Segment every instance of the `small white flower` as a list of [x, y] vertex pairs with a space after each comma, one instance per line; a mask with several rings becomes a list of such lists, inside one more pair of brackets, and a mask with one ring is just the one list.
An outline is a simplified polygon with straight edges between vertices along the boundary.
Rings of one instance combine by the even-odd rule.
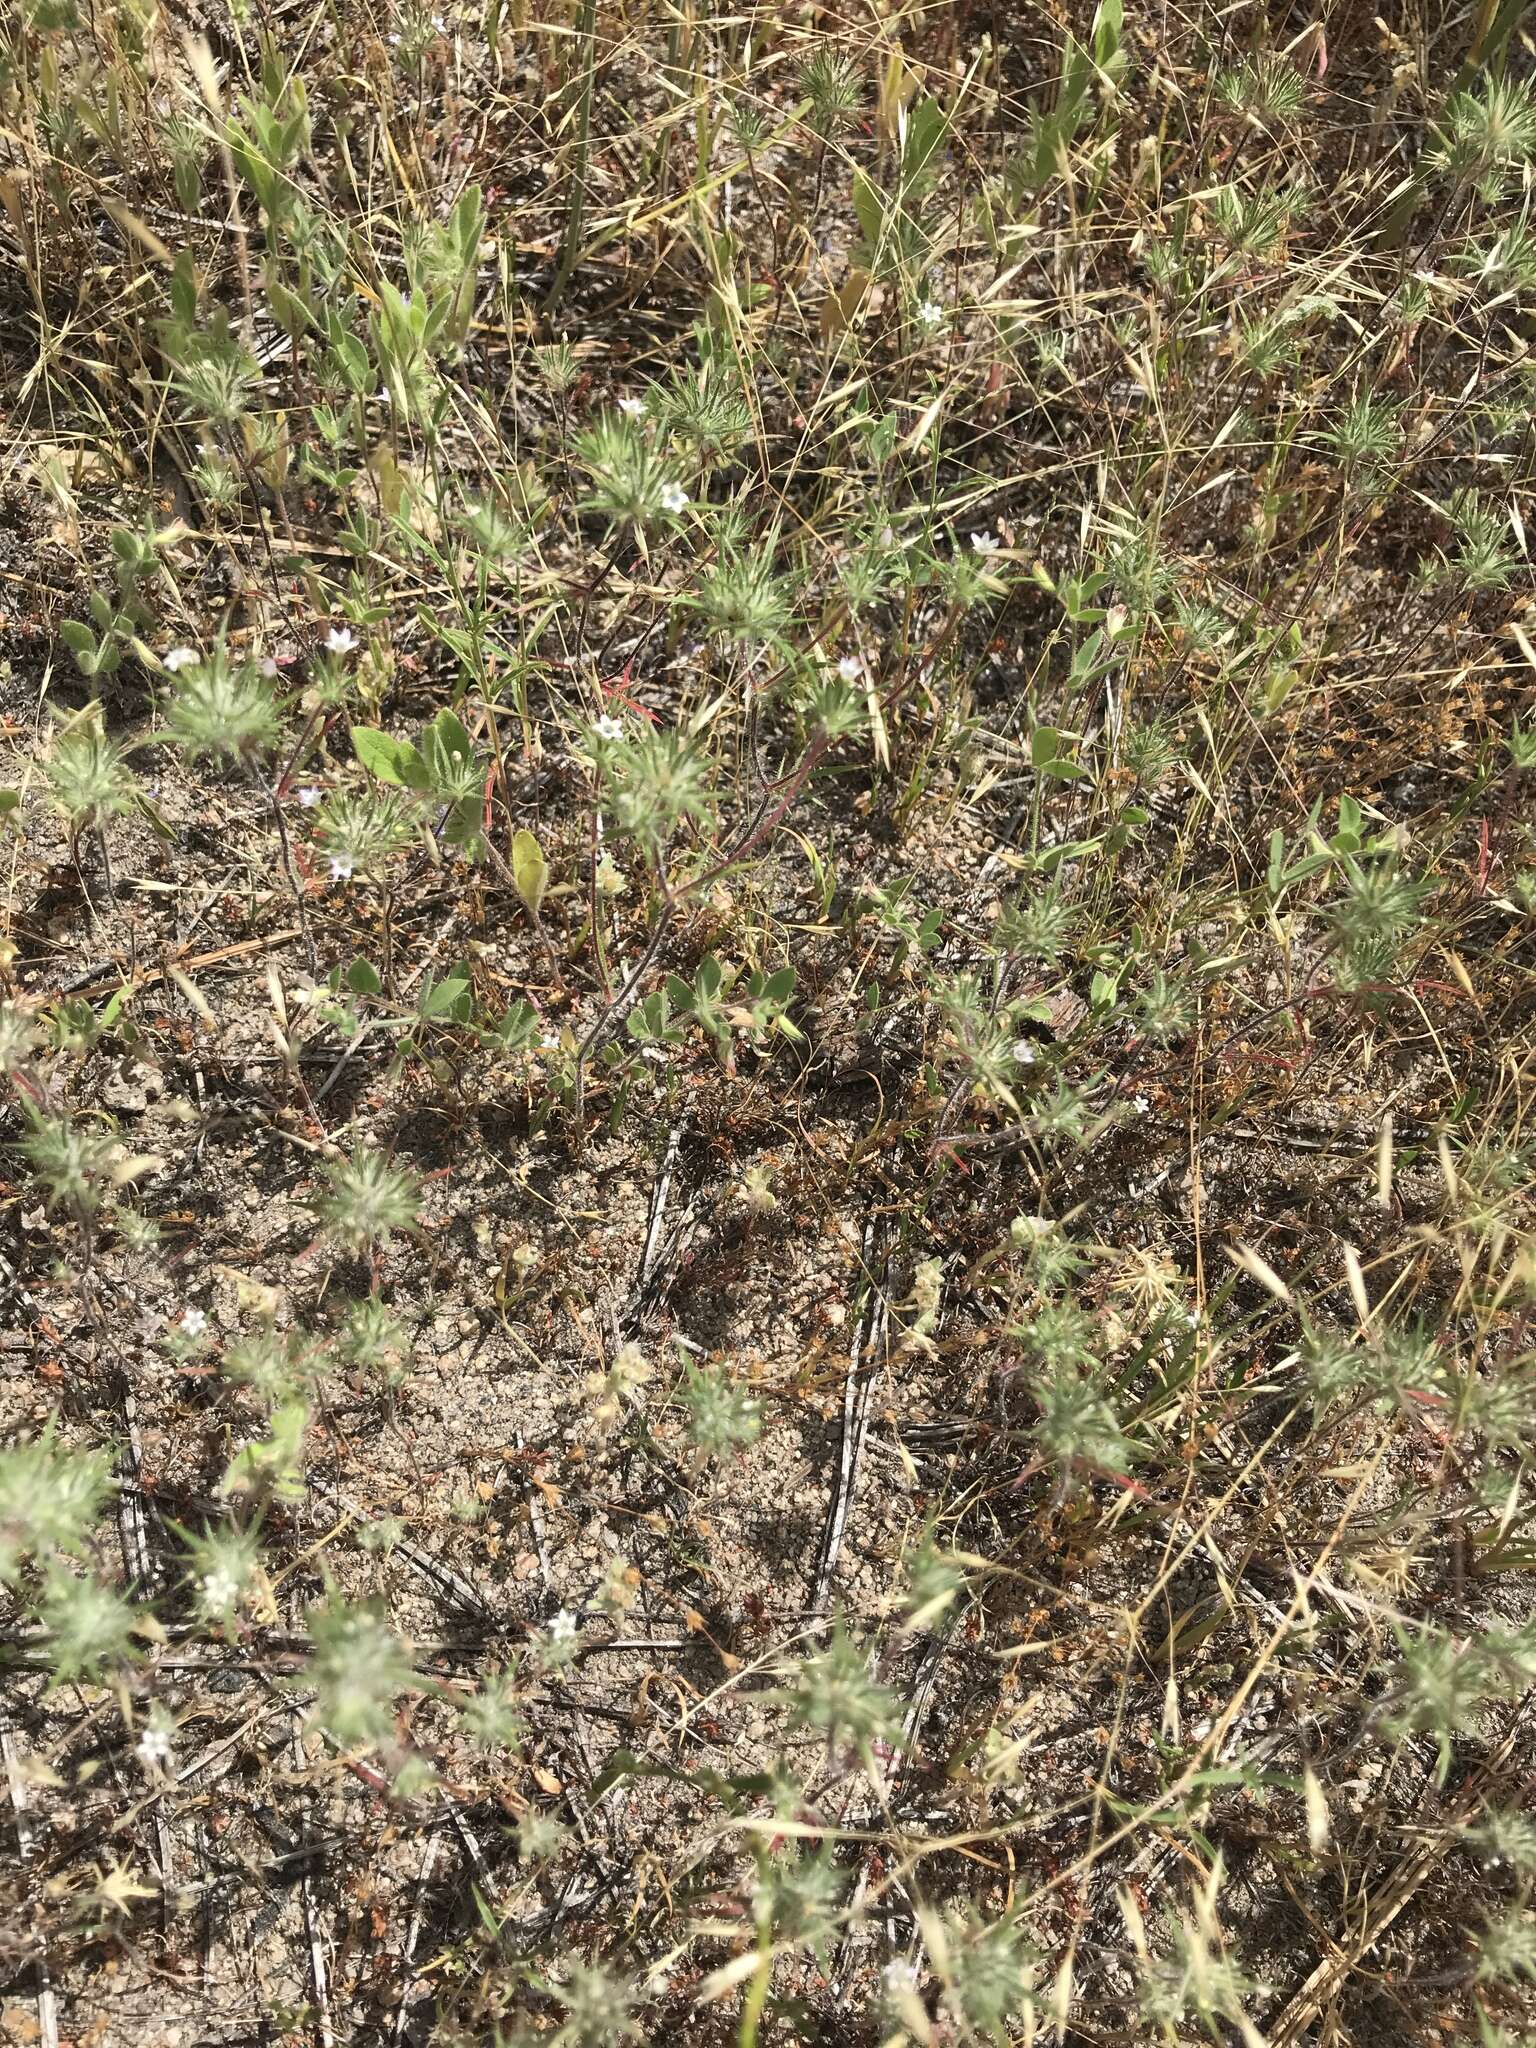
[[227, 1570], [217, 1568], [202, 1576], [199, 1582], [199, 1591], [204, 1606], [209, 1612], [224, 1613], [237, 1604], [241, 1591], [240, 1583]]
[[298, 791], [298, 802], [303, 809], [313, 809], [322, 802], [322, 792], [317, 786], [303, 786]]
[[932, 330], [943, 324], [945, 317], [944, 308], [937, 302], [931, 299], [923, 302], [917, 308], [917, 319], [923, 327]]
[[146, 1769], [167, 1766], [171, 1760], [173, 1752], [170, 1734], [164, 1727], [152, 1724], [144, 1728], [137, 1744], [135, 1752], [140, 1762]]
[[163, 658], [164, 668], [174, 674], [185, 668], [197, 664], [201, 658], [196, 650], [185, 646], [172, 649]]
[[557, 1050], [559, 1046], [559, 1039], [557, 1034], [546, 1032], [539, 1039], [539, 1047], [541, 1051], [549, 1052]]
[[619, 719], [609, 714], [603, 714], [595, 720], [593, 730], [596, 737], [606, 741], [616, 741], [624, 738], [624, 727]]
[[1135, 1114], [1144, 1116], [1149, 1110], [1151, 1105], [1148, 1097], [1143, 1094], [1139, 1094], [1132, 1098], [1132, 1108]]
[[358, 644], [356, 638], [348, 627], [331, 627], [327, 634], [325, 644], [328, 651], [336, 655], [342, 655], [353, 651]]
[[575, 1640], [578, 1630], [578, 1624], [575, 1614], [567, 1609], [562, 1609], [548, 1625], [548, 1634], [552, 1642], [559, 1644], [567, 1644]]
[[638, 397], [626, 396], [618, 400], [618, 410], [630, 419], [639, 420], [645, 417], [648, 409], [644, 400]]
[[862, 663], [857, 657], [850, 655], [841, 658], [837, 665], [839, 677], [846, 683], [852, 684], [858, 681], [863, 673]]
[[380, 387], [379, 391], [375, 394], [376, 402], [386, 405], [393, 405], [392, 393], [387, 385]]
[[990, 555], [999, 549], [1000, 543], [997, 537], [988, 530], [970, 532], [970, 543], [973, 550], [980, 555]]
[[278, 664], [274, 657], [266, 656], [261, 659], [258, 664], [258, 672], [264, 679], [273, 680], [278, 676]]
[[1016, 1063], [1022, 1065], [1033, 1065], [1037, 1058], [1037, 1050], [1033, 1041], [1028, 1038], [1021, 1038], [1012, 1044], [1011, 1055]]
[[207, 1327], [207, 1317], [204, 1311], [195, 1307], [189, 1307], [184, 1310], [180, 1325], [183, 1334], [194, 1339], [203, 1335]]
[[329, 861], [330, 879], [337, 881], [349, 880], [354, 872], [354, 860], [350, 854], [342, 853], [331, 856]]
[[908, 1958], [896, 1958], [887, 1963], [882, 1973], [882, 1979], [887, 1993], [893, 1996], [916, 1992], [919, 1982], [919, 1973], [915, 1964]]
[[659, 501], [666, 512], [675, 516], [681, 514], [689, 501], [687, 492], [677, 482], [669, 482], [662, 488]]

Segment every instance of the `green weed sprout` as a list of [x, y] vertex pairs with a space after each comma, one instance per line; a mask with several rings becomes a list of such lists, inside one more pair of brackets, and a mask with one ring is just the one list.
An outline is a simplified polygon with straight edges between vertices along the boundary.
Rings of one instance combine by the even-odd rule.
[[360, 1144], [348, 1159], [333, 1163], [327, 1170], [327, 1187], [315, 1205], [324, 1237], [342, 1249], [361, 1253], [414, 1226], [419, 1212], [420, 1200], [416, 1179], [407, 1168], [396, 1164], [378, 1149]]

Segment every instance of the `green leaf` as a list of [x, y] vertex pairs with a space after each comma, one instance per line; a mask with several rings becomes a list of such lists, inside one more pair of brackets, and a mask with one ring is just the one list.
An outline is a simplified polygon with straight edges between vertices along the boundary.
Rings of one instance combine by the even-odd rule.
[[76, 656], [88, 656], [95, 652], [96, 636], [89, 626], [83, 622], [71, 619], [60, 621], [59, 629], [61, 636]]
[[198, 279], [190, 252], [184, 249], [176, 255], [170, 289], [171, 306], [175, 319], [188, 328], [195, 327], [198, 319]]
[[904, 186], [911, 189], [928, 176], [934, 157], [945, 141], [949, 126], [948, 119], [935, 98], [930, 97], [913, 106], [907, 118], [901, 156], [901, 173]]
[[378, 995], [382, 990], [382, 981], [376, 969], [366, 960], [360, 957], [353, 960], [346, 972], [345, 980], [348, 989], [357, 994]]
[[534, 1007], [525, 1000], [519, 999], [511, 1004], [503, 1017], [493, 1029], [492, 1035], [507, 1051], [514, 1052], [525, 1050], [534, 1043], [539, 1034], [539, 1016]]
[[149, 797], [140, 789], [134, 792], [134, 803], [158, 838], [168, 844], [175, 843], [177, 832]]
[[377, 780], [394, 786], [421, 787], [421, 760], [414, 746], [375, 728], [353, 726], [351, 734], [354, 751], [364, 769]]
[[696, 977], [696, 988], [706, 1001], [712, 1001], [720, 992], [724, 978], [722, 966], [717, 957], [710, 953], [700, 964]]
[[476, 260], [484, 229], [485, 212], [481, 187], [477, 184], [471, 184], [462, 193], [451, 218], [452, 232], [462, 260], [467, 264]]
[[1127, 57], [1122, 49], [1123, 27], [1123, 0], [1101, 0], [1093, 18], [1092, 47], [1095, 64], [1111, 83], [1117, 83], [1127, 68]]
[[872, 252], [878, 248], [883, 238], [886, 216], [886, 203], [882, 194], [862, 172], [856, 172], [853, 183], [852, 200], [854, 211], [862, 234]]
[[1101, 835], [1089, 840], [1080, 842], [1066, 842], [1056, 846], [1043, 849], [1038, 860], [1040, 872], [1046, 875], [1054, 874], [1057, 869], [1068, 861], [1082, 859], [1099, 852], [1105, 843]]
[[343, 378], [354, 395], [363, 395], [369, 392], [377, 382], [364, 344], [359, 337], [343, 331], [336, 331], [332, 337], [332, 354]]
[[520, 828], [514, 835], [512, 847], [512, 871], [514, 883], [520, 899], [533, 917], [538, 917], [547, 890], [549, 875], [548, 863], [537, 838], [525, 828]]
[[1358, 851], [1364, 840], [1363, 815], [1359, 804], [1345, 792], [1339, 797], [1337, 829], [1332, 843], [1334, 850], [1342, 852]]
[[468, 795], [477, 780], [472, 745], [467, 730], [453, 712], [444, 708], [421, 734], [420, 750], [432, 788], [447, 800]]
[[427, 985], [420, 1000], [420, 1014], [425, 1018], [448, 1018], [456, 1022], [467, 1022], [472, 1012], [471, 985], [467, 976], [456, 974]]
[[103, 1007], [98, 1021], [102, 1030], [109, 1030], [116, 1024], [128, 999], [132, 993], [132, 983], [124, 983], [116, 990]]
[[1062, 736], [1056, 729], [1048, 726], [1040, 726], [1032, 731], [1030, 739], [1031, 763], [1038, 773], [1057, 779], [1082, 779], [1088, 773], [1061, 751], [1060, 743]]
[[[671, 1026], [668, 988], [663, 988], [655, 991], [631, 1011], [627, 1024], [630, 1034], [640, 1040], [651, 1039], [668, 1043], [681, 1043], [682, 1033]], [[685, 984], [677, 983], [675, 977], [670, 977], [668, 981], [683, 989], [685, 995], [690, 994]]]
[[1283, 885], [1285, 868], [1285, 840], [1283, 832], [1277, 828], [1270, 835], [1268, 853], [1267, 884], [1271, 896], [1278, 896]]
[[441, 830], [446, 843], [466, 848], [472, 858], [477, 856], [483, 841], [483, 809], [479, 796], [461, 799], [449, 805]]
[[269, 277], [266, 282], [266, 294], [272, 314], [278, 325], [295, 341], [312, 325], [311, 313], [305, 302], [274, 277]]

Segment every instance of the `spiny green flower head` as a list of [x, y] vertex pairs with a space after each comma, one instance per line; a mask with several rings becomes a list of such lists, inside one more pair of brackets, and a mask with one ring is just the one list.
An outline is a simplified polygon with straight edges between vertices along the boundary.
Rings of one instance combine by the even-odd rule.
[[643, 528], [678, 522], [690, 501], [669, 459], [648, 440], [641, 422], [625, 414], [606, 415], [576, 440], [577, 455], [592, 484], [586, 507], [615, 523]]
[[1114, 1409], [1093, 1383], [1071, 1363], [1056, 1360], [1031, 1385], [1041, 1413], [1030, 1431], [1044, 1460], [1053, 1467], [1093, 1466], [1107, 1472], [1126, 1473], [1138, 1455], [1137, 1447], [1122, 1433]]
[[952, 1909], [943, 1925], [938, 1950], [944, 1961], [947, 1983], [945, 2006], [953, 2018], [980, 2040], [1001, 2043], [1014, 2037], [1008, 2021], [1028, 2008], [1038, 1972], [1037, 1955], [1014, 1915], [990, 1924], [972, 1908]]
[[819, 46], [801, 72], [800, 86], [810, 102], [810, 120], [814, 131], [823, 138], [831, 137], [846, 125], [862, 104], [866, 85], [856, 66], [839, 51]]
[[1141, 1981], [1140, 1994], [1144, 2017], [1161, 2031], [1170, 2030], [1191, 2019], [1212, 2038], [1220, 2039], [1235, 2029], [1246, 2033], [1245, 2009], [1261, 1989], [1223, 1945], [1213, 1913], [1194, 1918], [1169, 1917], [1169, 1951], [1152, 1957]]
[[1066, 953], [1077, 916], [1076, 908], [1063, 897], [1059, 884], [1048, 884], [1032, 892], [1026, 891], [1004, 907], [998, 926], [998, 942], [1008, 949], [1055, 965]]
[[78, 1575], [59, 1563], [50, 1568], [40, 1612], [47, 1634], [47, 1653], [53, 1681], [57, 1684], [101, 1678], [127, 1662], [132, 1652], [135, 1614], [129, 1602], [95, 1577]]
[[707, 817], [712, 801], [707, 765], [699, 751], [677, 732], [647, 730], [634, 735], [624, 743], [605, 746], [599, 766], [607, 785], [606, 800], [617, 829], [655, 850], [665, 845], [681, 821]]
[[478, 1748], [490, 1754], [517, 1747], [524, 1739], [526, 1731], [525, 1702], [516, 1667], [512, 1665], [492, 1670], [474, 1695], [460, 1707], [459, 1724], [468, 1739]]
[[226, 1629], [232, 1626], [250, 1585], [260, 1567], [261, 1551], [257, 1530], [222, 1522], [206, 1533], [188, 1537], [188, 1581], [199, 1612], [216, 1626]]
[[68, 1208], [81, 1218], [95, 1213], [109, 1190], [115, 1142], [105, 1131], [89, 1129], [65, 1115], [47, 1116], [32, 1111], [29, 1129], [20, 1146], [35, 1176], [42, 1185], [49, 1210]]
[[1515, 1809], [1491, 1808], [1467, 1830], [1467, 1839], [1491, 1867], [1511, 1866], [1526, 1875], [1536, 1872], [1536, 1819]]
[[1218, 100], [1266, 125], [1292, 119], [1303, 111], [1307, 87], [1302, 73], [1283, 56], [1270, 55], [1246, 59], [1240, 66], [1219, 75], [1214, 86]]
[[1005, 578], [999, 573], [996, 560], [1004, 545], [992, 528], [980, 526], [970, 530], [964, 537], [956, 536], [951, 550], [936, 560], [936, 575], [952, 603], [965, 609], [1000, 594], [1006, 589]]
[[1483, 180], [1490, 195], [1499, 192], [1501, 180], [1491, 175], [1516, 168], [1536, 157], [1536, 94], [1527, 82], [1498, 76], [1470, 90], [1454, 92], [1446, 102], [1442, 127], [1430, 161], [1461, 179]]
[[598, 1966], [572, 1961], [563, 1981], [552, 1987], [563, 2008], [562, 2025], [554, 2039], [560, 2048], [617, 2048], [623, 2041], [639, 2039], [641, 2031], [630, 2015], [637, 1993], [625, 1980]]
[[318, 832], [330, 864], [331, 879], [345, 881], [359, 871], [376, 874], [395, 855], [412, 842], [416, 828], [407, 806], [393, 795], [368, 789], [358, 790], [336, 790], [326, 801], [318, 822]]
[[409, 1229], [415, 1222], [420, 1208], [416, 1176], [371, 1147], [359, 1145], [349, 1159], [333, 1163], [327, 1170], [328, 1188], [316, 1204], [324, 1235], [343, 1249], [360, 1252], [387, 1240], [394, 1232]]
[[697, 596], [688, 601], [701, 612], [712, 636], [728, 644], [761, 645], [779, 641], [791, 623], [792, 607], [787, 580], [775, 572], [773, 543], [769, 541], [747, 550], [723, 549], [715, 564], [704, 574]]
[[1478, 1722], [1489, 1699], [1509, 1690], [1512, 1679], [1486, 1641], [1461, 1637], [1431, 1626], [1414, 1633], [1398, 1628], [1400, 1658], [1381, 1709], [1381, 1726], [1393, 1737], [1425, 1735], [1438, 1744], [1438, 1767], [1441, 1780], [1449, 1766], [1455, 1737]]
[[372, 1295], [351, 1306], [336, 1346], [344, 1359], [367, 1370], [386, 1372], [397, 1370], [410, 1355], [412, 1346], [409, 1329], [380, 1296]]
[[901, 1726], [901, 1705], [892, 1693], [871, 1676], [866, 1651], [839, 1627], [823, 1652], [800, 1660], [788, 1674], [788, 1682], [780, 1696], [788, 1704], [792, 1725], [813, 1730], [832, 1744], [841, 1736], [860, 1748], [878, 1737], [893, 1738]]
[[724, 1369], [690, 1364], [686, 1367], [681, 1397], [689, 1415], [690, 1434], [696, 1446], [707, 1455], [722, 1458], [754, 1441], [761, 1425], [761, 1404], [744, 1388], [735, 1384]]
[[266, 664], [234, 657], [221, 639], [205, 657], [189, 649], [172, 650], [164, 665], [177, 677], [166, 715], [167, 736], [193, 759], [212, 754], [248, 760], [270, 749], [278, 738], [280, 715]]
[[325, 1359], [317, 1342], [301, 1328], [280, 1332], [264, 1324], [227, 1346], [222, 1369], [228, 1379], [250, 1387], [272, 1407], [297, 1395], [318, 1377]]
[[346, 1749], [368, 1748], [387, 1742], [394, 1731], [394, 1700], [417, 1682], [408, 1650], [371, 1606], [351, 1606], [336, 1596], [308, 1615], [312, 1648], [303, 1679], [316, 1692], [315, 1715], [327, 1732]]
[[1517, 1906], [1498, 1918], [1489, 1920], [1479, 1932], [1476, 1976], [1480, 1983], [1492, 1983], [1521, 1979], [1536, 1979], [1536, 1915]]
[[0, 1583], [14, 1583], [24, 1558], [46, 1560], [56, 1553], [79, 1554], [110, 1486], [110, 1461], [103, 1453], [65, 1450], [56, 1443], [52, 1423], [41, 1438], [0, 1453]]
[[0, 1073], [9, 1078], [25, 1070], [36, 1040], [34, 1023], [29, 1013], [16, 1004], [0, 1004]]
[[797, 1856], [786, 1856], [782, 1849], [759, 1847], [753, 1899], [754, 1916], [760, 1928], [781, 1940], [818, 1946], [833, 1933], [836, 1910], [848, 1887], [847, 1873], [836, 1866], [831, 1850], [806, 1851]]
[[[729, 459], [752, 434], [754, 422], [751, 404], [738, 381], [708, 362], [698, 368], [686, 367], [677, 372], [668, 386], [658, 388], [651, 399], [660, 429], [690, 445], [699, 455], [715, 459]], [[645, 401], [620, 400], [620, 409], [633, 419], [644, 418], [648, 407]]]
[[81, 724], [59, 738], [45, 769], [52, 799], [76, 831], [97, 827], [109, 816], [130, 807], [137, 782], [127, 766], [123, 747], [108, 739], [96, 724]]

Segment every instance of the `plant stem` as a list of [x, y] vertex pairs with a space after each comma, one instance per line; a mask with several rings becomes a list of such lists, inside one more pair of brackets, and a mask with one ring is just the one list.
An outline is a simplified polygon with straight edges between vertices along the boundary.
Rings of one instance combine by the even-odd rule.
[[252, 761], [248, 766], [254, 784], [266, 798], [277, 828], [285, 872], [296, 904], [310, 973], [317, 972], [317, 956], [303, 895], [293, 855], [291, 843], [276, 784], [265, 779]]

